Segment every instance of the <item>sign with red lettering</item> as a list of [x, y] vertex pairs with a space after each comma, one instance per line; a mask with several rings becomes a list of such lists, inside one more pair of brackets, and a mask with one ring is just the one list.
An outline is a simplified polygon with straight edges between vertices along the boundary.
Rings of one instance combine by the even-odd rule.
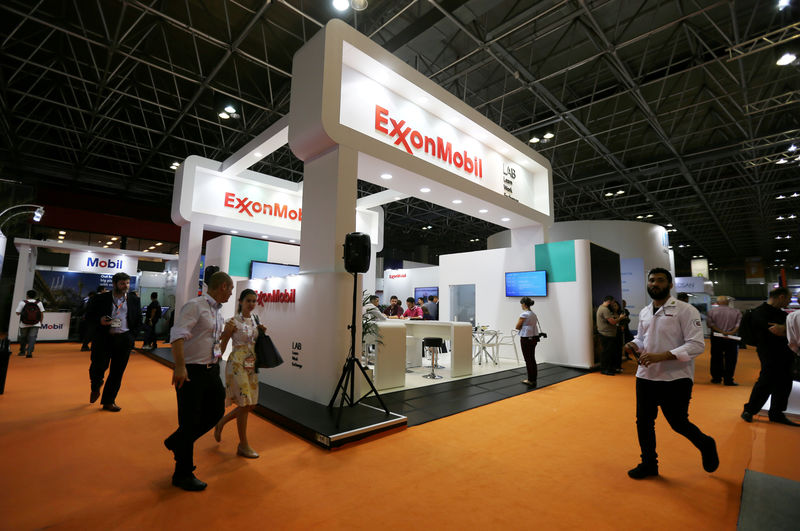
[[263, 306], [267, 303], [295, 303], [296, 293], [296, 289], [285, 290], [287, 289], [281, 290], [276, 289], [269, 292], [267, 292], [256, 290], [257, 299], [257, 303], [259, 306]]
[[267, 216], [271, 216], [293, 220], [302, 221], [302, 208], [290, 209], [287, 205], [276, 202], [272, 204], [251, 200], [247, 197], [237, 197], [234, 192], [225, 192], [223, 204], [225, 208], [231, 208], [252, 218], [258, 215]]
[[402, 278], [406, 278], [406, 274], [404, 273], [400, 273], [402, 274], [389, 274], [389, 278], [391, 279]]

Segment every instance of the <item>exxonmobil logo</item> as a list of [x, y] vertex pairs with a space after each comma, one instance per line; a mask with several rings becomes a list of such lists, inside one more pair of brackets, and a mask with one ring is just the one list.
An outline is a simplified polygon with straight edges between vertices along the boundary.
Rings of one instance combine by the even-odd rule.
[[389, 275], [389, 279], [402, 278], [406, 278], [406, 274], [404, 273], [400, 274], [391, 274]]
[[270, 292], [257, 291], [257, 304], [263, 307], [265, 303], [295, 303], [296, 289], [286, 290], [285, 288], [283, 291], [279, 290], [274, 290]]
[[302, 221], [302, 208], [290, 209], [287, 205], [276, 202], [272, 204], [251, 200], [247, 197], [237, 197], [235, 193], [231, 192], [224, 193], [224, 207], [231, 208], [252, 217], [256, 215], [261, 215], [285, 218], [292, 220]]
[[87, 267], [96, 267], [112, 269], [123, 269], [123, 260], [102, 260], [97, 258], [87, 257]]
[[49, 324], [43, 323], [41, 327], [43, 328], [41, 329], [52, 330], [60, 330], [64, 328], [64, 324], [63, 323], [59, 324]]
[[482, 179], [482, 159], [476, 156], [470, 156], [466, 150], [453, 149], [452, 143], [446, 141], [439, 136], [435, 137], [426, 136], [406, 125], [405, 120], [399, 120], [389, 117], [389, 111], [381, 106], [375, 105], [375, 130], [395, 139], [394, 144], [403, 148], [411, 155], [415, 155], [415, 151], [422, 151], [466, 173]]

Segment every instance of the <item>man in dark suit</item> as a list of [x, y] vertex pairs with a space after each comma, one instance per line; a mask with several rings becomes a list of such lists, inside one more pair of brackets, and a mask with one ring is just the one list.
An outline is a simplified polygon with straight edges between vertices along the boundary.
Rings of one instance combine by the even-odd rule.
[[[90, 403], [95, 403], [100, 396], [100, 388], [104, 387], [101, 402], [104, 410], [115, 412], [122, 410], [115, 401], [136, 335], [142, 323], [140, 299], [134, 293], [128, 293], [130, 285], [130, 276], [121, 272], [114, 275], [112, 279], [112, 291], [99, 294], [93, 297], [87, 311], [87, 321], [94, 329], [91, 351], [91, 362], [89, 370], [91, 384]], [[105, 373], [110, 364], [108, 379], [103, 387]]]

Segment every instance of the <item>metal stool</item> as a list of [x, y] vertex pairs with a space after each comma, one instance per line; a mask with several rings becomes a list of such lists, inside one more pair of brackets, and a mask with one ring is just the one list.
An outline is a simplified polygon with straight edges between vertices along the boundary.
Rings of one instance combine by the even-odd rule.
[[444, 378], [440, 375], [435, 374], [435, 368], [444, 368], [437, 365], [438, 354], [442, 351], [443, 339], [436, 337], [429, 337], [427, 338], [423, 338], [422, 344], [424, 348], [429, 348], [431, 353], [432, 360], [431, 361], [431, 373], [423, 375], [423, 378], [434, 379], [440, 379]]

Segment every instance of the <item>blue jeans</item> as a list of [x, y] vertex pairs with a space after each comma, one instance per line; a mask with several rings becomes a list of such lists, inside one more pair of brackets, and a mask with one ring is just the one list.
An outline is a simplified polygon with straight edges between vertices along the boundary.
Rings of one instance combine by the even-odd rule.
[[37, 326], [31, 326], [29, 327], [21, 327], [19, 330], [19, 335], [18, 339], [20, 344], [20, 355], [26, 354], [28, 356], [32, 356], [38, 333], [40, 328]]

